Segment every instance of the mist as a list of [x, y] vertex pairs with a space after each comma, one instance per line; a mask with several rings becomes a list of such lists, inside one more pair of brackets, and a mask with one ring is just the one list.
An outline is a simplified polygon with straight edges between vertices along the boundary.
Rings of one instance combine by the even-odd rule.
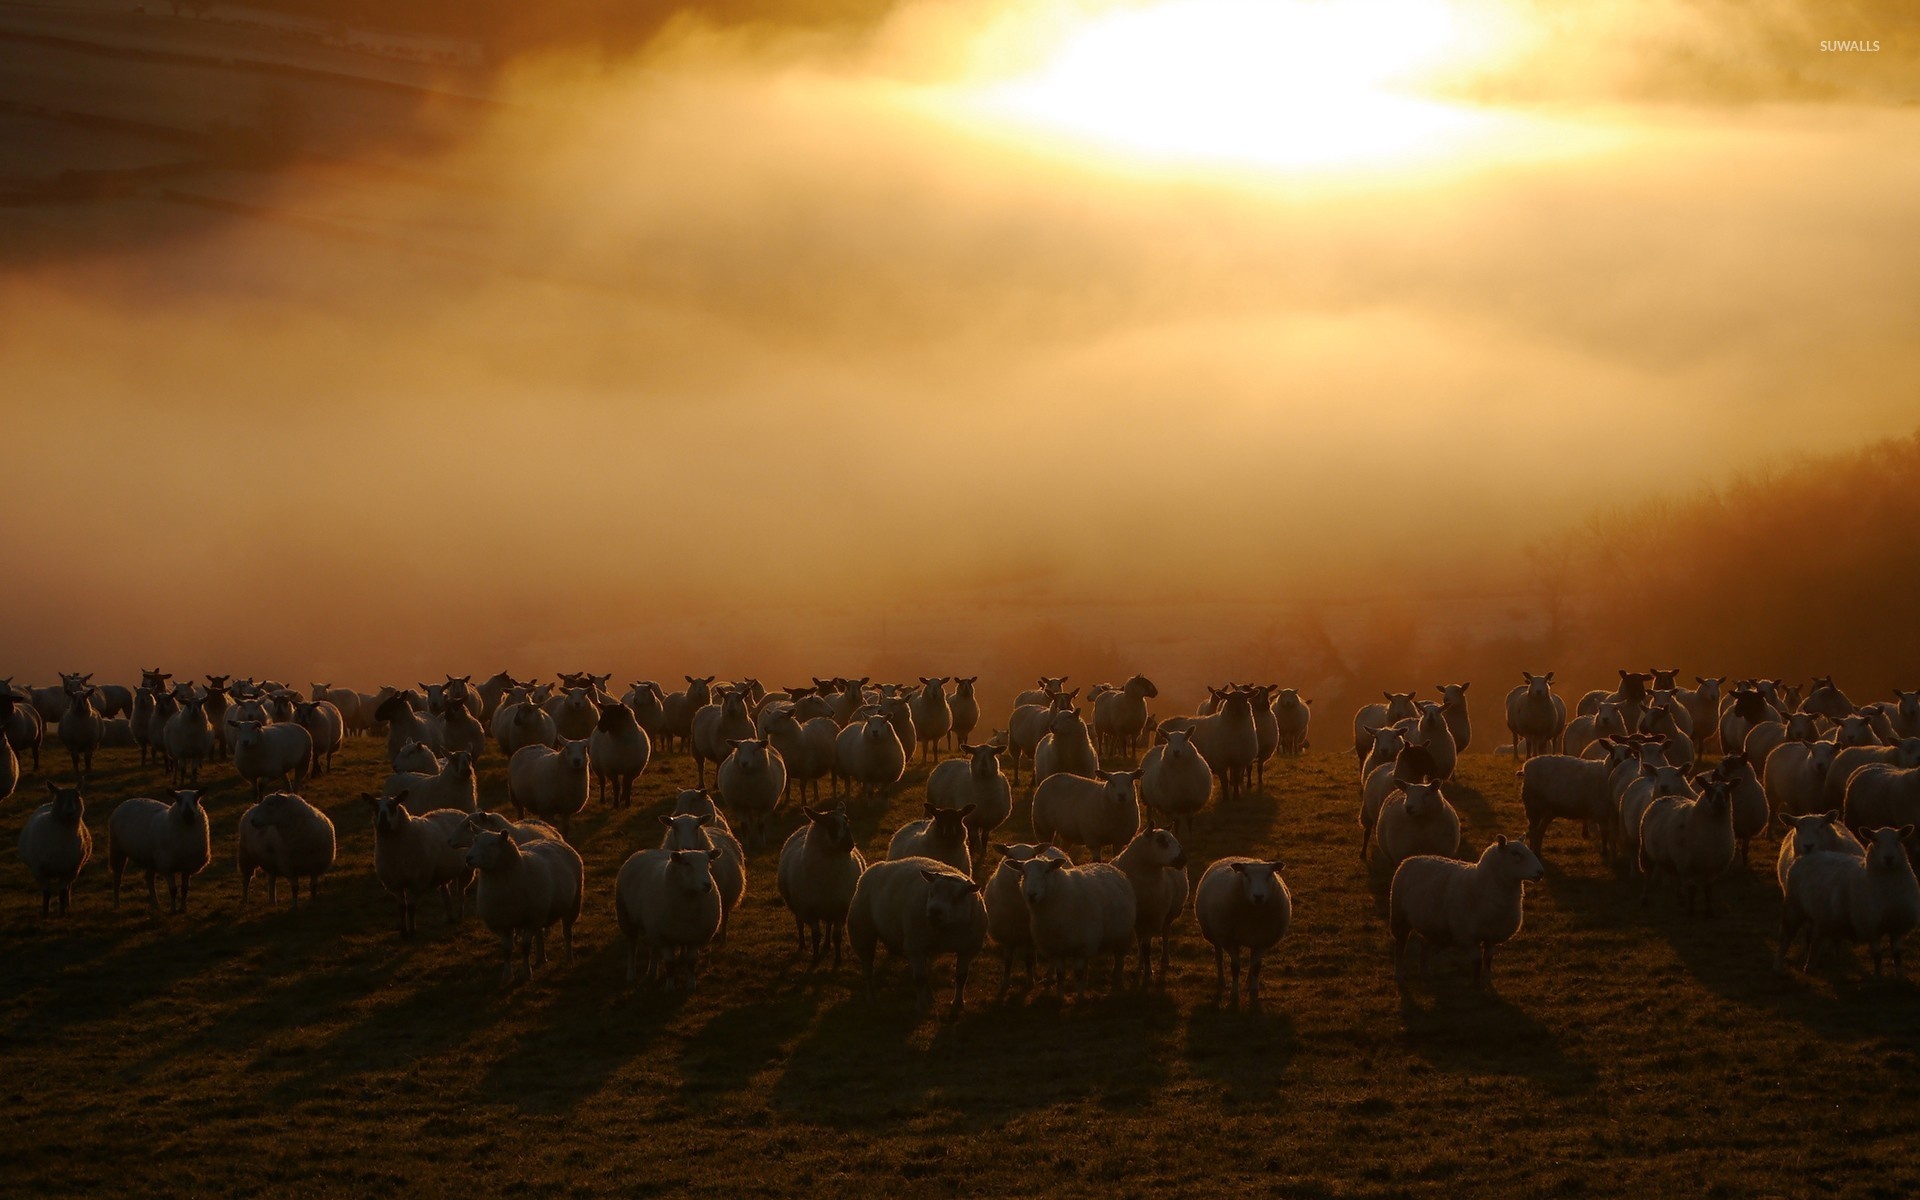
[[[1796, 9], [1734, 19], [1691, 75], [1658, 49], [1629, 71], [1598, 10], [1501, 9], [1504, 53], [1433, 84], [1511, 122], [1515, 131], [1452, 159], [1401, 168], [1278, 171], [1124, 156], [982, 121], [956, 98], [1029, 14], [927, 4], [898, 7], [858, 35], [677, 20], [630, 58], [531, 56], [504, 67], [488, 104], [419, 112], [342, 153], [313, 154], [331, 111], [294, 88], [259, 92], [299, 135], [225, 191], [223, 211], [148, 193], [10, 210], [0, 328], [14, 516], [0, 530], [14, 581], [0, 659], [23, 678], [74, 668], [123, 675], [147, 660], [364, 684], [459, 669], [776, 672], [1039, 670], [1053, 657], [1196, 677], [1244, 657], [1290, 613], [1484, 596], [1477, 623], [1525, 625], [1525, 547], [1594, 511], [1710, 486], [1741, 470], [1858, 445], [1914, 426], [1920, 248], [1910, 236], [1920, 110], [1901, 106], [1883, 60], [1781, 82], [1784, 31], [1812, 28]], [[1644, 38], [1686, 37], [1699, 21], [1650, 8]], [[1555, 70], [1580, 43], [1582, 72]]]

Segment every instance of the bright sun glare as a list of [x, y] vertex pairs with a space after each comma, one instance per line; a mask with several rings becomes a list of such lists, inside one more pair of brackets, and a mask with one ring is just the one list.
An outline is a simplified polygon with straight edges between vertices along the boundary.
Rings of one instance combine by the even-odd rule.
[[973, 103], [991, 117], [1093, 143], [1130, 155], [1278, 168], [1314, 168], [1399, 162], [1446, 154], [1481, 136], [1494, 119], [1468, 107], [1421, 97], [1408, 89], [1422, 72], [1462, 61], [1484, 49], [1445, 0], [1165, 0], [1150, 5], [1109, 9], [1077, 24], [1037, 71], [980, 88]]

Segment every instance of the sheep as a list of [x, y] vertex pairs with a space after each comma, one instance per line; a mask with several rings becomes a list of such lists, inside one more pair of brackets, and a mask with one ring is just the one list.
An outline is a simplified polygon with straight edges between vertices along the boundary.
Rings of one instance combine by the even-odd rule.
[[707, 765], [710, 761], [716, 766], [730, 754], [734, 742], [755, 736], [753, 720], [748, 708], [747, 694], [743, 689], [728, 687], [720, 690], [718, 699], [699, 710], [692, 719], [691, 744], [696, 764], [699, 784], [705, 786]]
[[457, 922], [463, 912], [465, 895], [474, 873], [465, 860], [464, 847], [470, 843], [466, 811], [445, 808], [425, 809], [417, 816], [407, 807], [412, 795], [404, 790], [387, 797], [364, 791], [360, 797], [372, 810], [374, 829], [374, 873], [383, 888], [398, 901], [400, 912], [400, 933], [406, 937], [417, 930], [417, 904], [422, 893], [440, 891], [450, 925]]
[[919, 677], [921, 687], [913, 691], [908, 701], [915, 737], [923, 760], [937, 755], [942, 741], [953, 728], [953, 712], [944, 688], [950, 677]]
[[989, 934], [999, 952], [1003, 970], [997, 1001], [1004, 1001], [1011, 985], [1013, 960], [1016, 953], [1024, 954], [1027, 971], [1026, 985], [1030, 990], [1035, 981], [1035, 955], [1030, 916], [1021, 889], [1021, 864], [1036, 857], [1054, 858], [1072, 866], [1066, 853], [1049, 844], [993, 843], [991, 848], [1002, 857], [995, 867], [989, 870], [983, 892]]
[[1108, 847], [1121, 848], [1134, 837], [1140, 826], [1136, 787], [1140, 771], [1098, 772], [1092, 777], [1061, 773], [1050, 777], [1034, 790], [1031, 823], [1035, 836], [1047, 842], [1087, 846], [1095, 862], [1101, 861]]
[[1565, 703], [1552, 691], [1553, 671], [1538, 676], [1523, 670], [1523, 684], [1512, 689], [1506, 697], [1507, 723], [1516, 751], [1523, 760], [1537, 754], [1553, 753], [1566, 725]]
[[466, 854], [467, 864], [477, 872], [475, 912], [500, 941], [504, 962], [500, 984], [509, 986], [515, 979], [514, 961], [515, 941], [520, 941], [521, 959], [530, 981], [535, 967], [546, 962], [546, 929], [559, 922], [567, 961], [572, 962], [571, 931], [583, 908], [584, 866], [578, 853], [563, 841], [541, 838], [520, 842], [506, 832], [476, 831]]
[[1399, 693], [1383, 692], [1386, 703], [1374, 703], [1363, 706], [1357, 711], [1353, 721], [1354, 753], [1357, 759], [1364, 760], [1372, 743], [1371, 729], [1392, 725], [1397, 721], [1418, 716], [1414, 692]]
[[1766, 760], [1781, 744], [1791, 741], [1804, 743], [1816, 740], [1819, 734], [1818, 719], [1812, 714], [1796, 713], [1788, 715], [1784, 721], [1774, 720], [1764, 721], [1750, 728], [1740, 749], [1754, 765], [1757, 771], [1764, 772]]
[[527, 746], [516, 752], [508, 763], [508, 799], [518, 814], [530, 811], [535, 815], [555, 823], [565, 833], [569, 833], [571, 818], [584, 810], [589, 800], [589, 743], [584, 740], [564, 741], [557, 750], [541, 746]]
[[95, 688], [95, 703], [97, 712], [104, 721], [122, 717], [131, 717], [133, 702], [133, 690], [121, 685], [103, 684]]
[[308, 732], [312, 746], [315, 772], [331, 772], [332, 759], [343, 743], [345, 734], [345, 721], [338, 707], [327, 701], [306, 701], [295, 704], [292, 719]]
[[343, 735], [357, 732], [359, 728], [356, 719], [359, 706], [359, 694], [351, 689], [334, 687], [326, 683], [310, 683], [309, 700], [316, 703], [325, 702], [334, 706], [341, 718]]
[[283, 790], [302, 787], [313, 766], [313, 740], [305, 728], [296, 724], [263, 724], [257, 720], [245, 719], [236, 723], [232, 749], [235, 772], [251, 785], [256, 803], [264, 794], [268, 781], [277, 780]]
[[1146, 700], [1159, 697], [1156, 685], [1144, 675], [1134, 674], [1118, 689], [1103, 694], [1094, 701], [1094, 727], [1103, 747], [1110, 753], [1131, 757], [1136, 754], [1148, 716]]
[[1160, 728], [1168, 730], [1183, 728], [1192, 731], [1194, 743], [1219, 780], [1223, 800], [1239, 796], [1250, 783], [1250, 773], [1258, 755], [1258, 732], [1253, 718], [1251, 694], [1247, 688], [1233, 688], [1224, 695], [1219, 710], [1213, 714], [1191, 718], [1171, 718], [1162, 722]]
[[68, 707], [70, 699], [69, 689], [84, 682], [85, 677], [61, 672], [59, 685], [48, 687], [25, 687], [23, 697], [41, 717], [43, 724], [51, 724], [57, 727]]
[[1638, 847], [1645, 814], [1657, 799], [1672, 797], [1691, 799], [1698, 794], [1687, 777], [1680, 769], [1665, 765], [1651, 765], [1643, 762], [1622, 794], [1619, 805], [1619, 818], [1623, 849], [1636, 864], [1639, 860]]
[[1894, 690], [1895, 700], [1888, 715], [1889, 722], [1897, 738], [1920, 737], [1920, 690], [1912, 691]]
[[936, 860], [911, 858], [873, 863], [861, 875], [849, 906], [846, 928], [856, 956], [861, 962], [868, 997], [873, 997], [876, 946], [884, 944], [891, 955], [907, 958], [915, 990], [916, 1012], [923, 1017], [932, 1005], [930, 970], [933, 958], [949, 952], [955, 954], [954, 989], [949, 1014], [956, 1018], [964, 1011], [964, 992], [971, 962], [984, 946], [987, 915], [978, 884]]
[[1797, 710], [1826, 717], [1836, 722], [1857, 712], [1857, 708], [1833, 682], [1833, 676], [1814, 676], [1814, 688]]
[[684, 691], [677, 691], [668, 695], [663, 704], [663, 730], [669, 749], [677, 738], [683, 749], [691, 747], [692, 727], [695, 714], [710, 704], [712, 685], [718, 676], [696, 677], [687, 674], [684, 678], [688, 686]]
[[[215, 753], [216, 737], [214, 726], [207, 712], [205, 699], [190, 696], [165, 720], [162, 739], [166, 756], [173, 765], [170, 773], [175, 786], [191, 785], [197, 787], [201, 770], [206, 760]], [[154, 716], [158, 718], [163, 706], [156, 705]]]
[[[159, 685], [150, 685], [144, 682], [135, 692], [132, 711], [130, 715], [132, 730], [141, 765], [145, 767], [156, 754], [164, 754], [164, 746], [155, 744], [153, 737], [155, 711], [159, 697], [166, 692], [163, 679]], [[152, 672], [145, 672], [142, 676], [152, 676]]]
[[949, 736], [949, 744], [965, 744], [970, 738], [974, 729], [978, 727], [980, 711], [975, 689], [979, 676], [955, 678], [955, 691], [948, 701], [952, 717], [952, 726]]
[[658, 818], [665, 829], [660, 848], [664, 850], [717, 850], [712, 870], [719, 891], [721, 919], [714, 941], [716, 945], [725, 944], [732, 912], [744, 898], [746, 887], [745, 855], [740, 843], [726, 822], [705, 814], [679, 813]]
[[[21, 775], [20, 763], [11, 743], [0, 730], [0, 802], [4, 802], [13, 795], [17, 788]], [[0, 720], [0, 725], [4, 724], [4, 720]]]
[[1780, 746], [1769, 756], [1763, 775], [1763, 785], [1771, 812], [1781, 816], [1797, 816], [1820, 812], [1828, 778], [1840, 749], [1832, 742], [1820, 741], [1811, 743], [1787, 743]]
[[1565, 752], [1570, 755], [1583, 756], [1603, 739], [1624, 737], [1629, 732], [1617, 701], [1607, 698], [1602, 701], [1594, 712], [1580, 715], [1570, 722], [1565, 737]]
[[598, 711], [593, 691], [587, 688], [577, 686], [569, 688], [549, 702], [546, 709], [553, 720], [557, 737], [566, 740], [584, 740], [590, 737], [598, 722]]
[[1273, 697], [1279, 685], [1251, 685], [1246, 689], [1255, 731], [1255, 756], [1253, 764], [1253, 785], [1264, 788], [1264, 769], [1266, 763], [1278, 749], [1278, 725], [1273, 710]]
[[[1823, 785], [1822, 808], [1843, 807], [1854, 776], [1868, 765], [1888, 765], [1902, 769], [1920, 768], [1920, 739], [1906, 739], [1893, 747], [1843, 745], [1836, 753]], [[1857, 830], [1864, 827], [1849, 814], [1849, 823]], [[1872, 825], [1903, 822], [1874, 819]]]
[[447, 699], [439, 719], [440, 745], [446, 751], [465, 750], [478, 762], [484, 757], [489, 737], [488, 729], [471, 709], [478, 697], [460, 696]]
[[804, 803], [810, 786], [815, 803], [819, 800], [819, 780], [834, 773], [837, 762], [836, 742], [840, 731], [830, 716], [820, 715], [802, 722], [793, 706], [775, 706], [779, 708], [765, 724], [763, 736], [779, 753], [786, 768], [789, 791], [797, 785]]
[[1068, 969], [1075, 971], [1076, 1001], [1086, 998], [1091, 960], [1111, 955], [1113, 959], [1112, 989], [1117, 992], [1124, 987], [1124, 960], [1136, 937], [1137, 899], [1126, 875], [1115, 866], [1104, 862], [1075, 867], [1053, 858], [1032, 858], [1020, 865], [1021, 891], [1028, 907], [1031, 933], [1036, 951], [1053, 962], [1056, 989]]
[[1541, 755], [1527, 760], [1515, 774], [1521, 778], [1521, 803], [1528, 820], [1527, 843], [1537, 856], [1542, 852], [1546, 830], [1554, 819], [1568, 819], [1597, 824], [1602, 833], [1600, 851], [1603, 860], [1611, 860], [1617, 819], [1611, 783], [1614, 770], [1632, 757], [1632, 746], [1610, 740], [1602, 744], [1608, 753], [1605, 759], [1593, 760], [1565, 755]]
[[1742, 685], [1732, 691], [1726, 711], [1718, 715], [1718, 735], [1724, 752], [1742, 747], [1749, 730], [1770, 719], [1780, 719], [1780, 715], [1767, 704], [1765, 697], [1758, 689]]
[[1312, 698], [1301, 698], [1296, 688], [1283, 688], [1275, 695], [1272, 708], [1274, 716], [1277, 742], [1277, 753], [1290, 757], [1303, 754], [1308, 746]]
[[1678, 722], [1676, 709], [1664, 702], [1649, 700], [1641, 710], [1637, 732], [1664, 737], [1663, 754], [1669, 764], [1683, 769], [1690, 768], [1695, 760], [1694, 743]]
[[466, 830], [455, 838], [455, 846], [464, 849], [469, 847], [473, 836], [482, 832], [494, 832], [507, 834], [517, 843], [522, 845], [539, 840], [566, 841], [557, 828], [537, 818], [514, 822], [495, 812], [482, 810], [467, 815]]
[[1415, 736], [1408, 740], [1425, 748], [1434, 765], [1432, 774], [1436, 781], [1444, 782], [1452, 778], [1456, 767], [1458, 754], [1451, 730], [1448, 726], [1441, 706], [1431, 702], [1420, 702]]
[[1421, 939], [1421, 976], [1425, 978], [1430, 947], [1459, 947], [1477, 951], [1472, 983], [1492, 987], [1493, 950], [1513, 938], [1522, 928], [1525, 884], [1540, 881], [1545, 871], [1539, 859], [1524, 841], [1499, 835], [1473, 863], [1432, 856], [1416, 856], [1399, 864], [1389, 890], [1389, 925], [1394, 944], [1395, 985], [1406, 987], [1405, 954], [1408, 939], [1417, 932]]
[[1230, 957], [1232, 969], [1230, 1004], [1237, 1008], [1239, 1000], [1242, 949], [1249, 952], [1247, 987], [1249, 1004], [1256, 1009], [1260, 1006], [1260, 983], [1264, 957], [1285, 935], [1291, 923], [1292, 906], [1290, 893], [1281, 874], [1286, 865], [1279, 861], [1236, 856], [1218, 859], [1205, 870], [1194, 895], [1194, 910], [1201, 936], [1213, 947], [1216, 964], [1216, 995], [1227, 988], [1227, 963]]
[[414, 742], [424, 743], [437, 754], [446, 753], [443, 722], [430, 716], [422, 716], [409, 702], [409, 693], [397, 692], [379, 705], [374, 714], [377, 720], [387, 723], [388, 755], [390, 760], [404, 747]]
[[1036, 787], [1053, 774], [1066, 773], [1090, 776], [1100, 768], [1099, 756], [1092, 743], [1089, 729], [1076, 707], [1052, 713], [1047, 734], [1041, 738], [1035, 749], [1031, 784]]
[[966, 809], [967, 843], [976, 861], [983, 855], [991, 835], [1011, 814], [1011, 785], [999, 766], [1004, 749], [993, 745], [975, 745], [963, 742], [959, 748], [966, 757], [942, 761], [930, 774], [925, 788], [929, 805], [951, 809]]
[[843, 728], [853, 723], [858, 710], [866, 704], [865, 689], [870, 680], [866, 677], [855, 680], [837, 679], [833, 681], [838, 688], [831, 701], [832, 710], [830, 714], [838, 727]]
[[277, 880], [285, 876], [291, 884], [291, 908], [297, 912], [301, 878], [307, 879], [309, 900], [317, 900], [318, 878], [332, 868], [336, 852], [335, 830], [330, 818], [296, 794], [284, 791], [269, 794], [248, 809], [240, 821], [237, 842], [237, 862], [242, 888], [242, 905], [249, 903], [251, 878], [257, 870], [266, 874], [269, 906], [277, 902]]
[[917, 733], [908, 699], [897, 690], [895, 695], [882, 697], [874, 703], [890, 722], [904, 750], [909, 754], [917, 742]]
[[1776, 878], [1784, 897], [1791, 867], [1800, 856], [1823, 851], [1845, 853], [1864, 859], [1866, 850], [1845, 824], [1839, 811], [1798, 816], [1782, 816], [1777, 819], [1784, 830], [1776, 865]]
[[652, 849], [636, 852], [625, 861], [615, 883], [616, 920], [627, 943], [627, 979], [630, 984], [643, 977], [649, 984], [660, 978], [669, 989], [681, 987], [691, 992], [696, 980], [700, 951], [712, 943], [721, 924], [722, 908], [711, 872], [720, 851]]
[[91, 772], [93, 755], [100, 745], [104, 736], [103, 720], [92, 701], [98, 690], [89, 685], [71, 690], [57, 722], [58, 735], [70, 756], [74, 772], [83, 779]]
[[552, 716], [532, 696], [520, 701], [506, 704], [497, 715], [495, 740], [509, 760], [522, 750], [531, 747], [553, 748], [560, 740]]
[[1116, 855], [1112, 864], [1127, 878], [1135, 898], [1135, 923], [1140, 987], [1147, 988], [1153, 983], [1152, 942], [1157, 936], [1161, 942], [1159, 976], [1164, 986], [1168, 965], [1171, 928], [1184, 911], [1191, 885], [1184, 848], [1171, 831], [1149, 825]]
[[117, 908], [123, 875], [129, 863], [146, 872], [150, 907], [158, 907], [155, 875], [165, 876], [170, 890], [169, 913], [185, 913], [191, 878], [205, 868], [212, 858], [207, 815], [197, 790], [178, 790], [170, 802], [141, 797], [126, 800], [116, 807], [109, 820], [109, 866], [112, 877], [112, 902]]
[[943, 862], [969, 876], [974, 872], [970, 851], [971, 833], [966, 823], [973, 810], [971, 806], [956, 809], [939, 807], [929, 801], [924, 807], [924, 817], [901, 827], [890, 840], [886, 856], [889, 861], [918, 856]]
[[1166, 821], [1177, 837], [1190, 832], [1194, 817], [1204, 810], [1211, 796], [1214, 780], [1213, 771], [1192, 740], [1189, 730], [1173, 730], [1163, 734], [1163, 741], [1149, 750], [1143, 758], [1140, 773], [1141, 800], [1149, 812]]
[[846, 725], [836, 738], [836, 758], [838, 775], [860, 784], [863, 798], [890, 799], [894, 787], [904, 774], [905, 750], [891, 723], [881, 714], [875, 711], [859, 722]]
[[1861, 767], [1852, 776], [1845, 790], [1843, 807], [1846, 823], [1858, 834], [1877, 827], [1906, 825], [1920, 823], [1920, 765], [1913, 765], [1875, 762]]
[[41, 916], [47, 916], [56, 897], [59, 916], [66, 916], [72, 903], [72, 887], [91, 857], [92, 837], [84, 818], [85, 802], [80, 787], [62, 788], [49, 780], [47, 787], [50, 799], [34, 811], [25, 823], [18, 841], [18, 853], [32, 881], [42, 892]]
[[1022, 760], [1033, 761], [1039, 742], [1048, 734], [1055, 714], [1072, 709], [1074, 700], [1078, 693], [1076, 688], [1073, 692], [1060, 694], [1041, 703], [1024, 703], [1017, 706], [1009, 717], [1008, 742], [1011, 751], [1012, 783], [1019, 784], [1019, 768]]
[[1419, 855], [1455, 856], [1461, 837], [1461, 822], [1458, 814], [1444, 796], [1439, 781], [1428, 779], [1403, 781], [1400, 788], [1387, 798], [1380, 810], [1377, 827], [1378, 856], [1391, 870], [1407, 859]]
[[652, 748], [648, 732], [638, 721], [635, 713], [623, 702], [609, 702], [598, 705], [598, 721], [588, 740], [588, 751], [594, 777], [598, 782], [600, 801], [606, 802], [609, 783], [613, 790], [612, 807], [618, 810], [630, 807], [635, 780], [645, 771], [650, 760]]
[[1784, 970], [1786, 951], [1802, 926], [1808, 929], [1808, 950], [1801, 969], [1809, 971], [1822, 942], [1834, 939], [1867, 943], [1877, 977], [1883, 970], [1882, 938], [1887, 940], [1896, 976], [1903, 975], [1901, 940], [1920, 923], [1920, 885], [1902, 842], [1914, 836], [1914, 825], [1897, 828], [1884, 827], [1870, 831], [1864, 859], [1846, 853], [1817, 852], [1804, 855], [1792, 865], [1782, 909], [1782, 931], [1775, 967]]
[[780, 850], [775, 887], [781, 901], [794, 916], [799, 952], [807, 954], [809, 934], [811, 938], [811, 967], [818, 966], [830, 941], [835, 971], [841, 967], [844, 930], [848, 909], [866, 862], [857, 845], [845, 804], [829, 810], [802, 807], [805, 824], [794, 830]]
[[0, 680], [0, 727], [11, 749], [19, 755], [30, 758], [32, 771], [39, 771], [39, 756], [44, 737], [44, 724], [37, 711], [29, 704], [23, 703], [12, 693], [10, 680]]
[[785, 763], [778, 751], [765, 740], [749, 738], [733, 742], [733, 749], [716, 771], [717, 792], [731, 819], [739, 819], [745, 833], [747, 846], [751, 848], [764, 843], [767, 825], [787, 787], [788, 775]]
[[1688, 915], [1693, 914], [1696, 889], [1704, 895], [1706, 917], [1712, 917], [1712, 885], [1735, 861], [1738, 846], [1735, 834], [1732, 786], [1726, 779], [1703, 775], [1701, 793], [1697, 800], [1675, 795], [1656, 798], [1647, 806], [1639, 829], [1637, 864], [1644, 877], [1640, 904], [1647, 905], [1656, 879], [1663, 874], [1672, 875], [1681, 890]]
[[[1038, 688], [1021, 692], [1016, 696], [1015, 703], [1016, 708], [1031, 705], [1048, 707], [1055, 697], [1065, 693], [1065, 685], [1069, 676], [1041, 677], [1037, 680]], [[1074, 689], [1074, 694], [1078, 693], [1079, 689]]]
[[1740, 863], [1744, 867], [1749, 863], [1750, 842], [1764, 831], [1771, 815], [1764, 787], [1751, 761], [1744, 752], [1736, 752], [1723, 757], [1714, 769], [1715, 775], [1729, 784], [1734, 833], [1738, 846]]
[[632, 683], [628, 692], [620, 699], [631, 711], [638, 726], [648, 734], [650, 741], [657, 741], [665, 736], [665, 695], [657, 683], [650, 680], [641, 680]]
[[1697, 745], [1703, 748], [1709, 736], [1717, 736], [1720, 695], [1723, 678], [1695, 676], [1696, 688], [1676, 688], [1673, 695], [1687, 711], [1692, 721]]

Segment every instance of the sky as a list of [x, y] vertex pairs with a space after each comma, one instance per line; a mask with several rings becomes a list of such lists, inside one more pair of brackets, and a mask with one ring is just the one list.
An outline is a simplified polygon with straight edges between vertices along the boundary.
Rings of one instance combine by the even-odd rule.
[[[408, 114], [430, 137], [372, 133], [341, 155], [354, 118], [294, 87], [284, 160], [190, 185], [244, 203], [244, 216], [128, 200], [24, 209], [0, 277], [0, 360], [17, 517], [0, 528], [17, 591], [0, 652], [24, 676], [191, 659], [371, 682], [432, 669], [574, 669], [555, 654], [665, 675], [753, 647], [799, 665], [815, 632], [888, 612], [897, 631], [957, 611], [998, 632], [1038, 610], [1146, 602], [1176, 630], [1221, 600], [1510, 589], [1527, 543], [1605, 507], [1701, 488], [1764, 464], [1895, 435], [1920, 424], [1920, 242], [1910, 235], [1920, 170], [1914, 24], [1888, 6], [1445, 3], [1440, 0], [1190, 0], [1124, 5], [902, 3], [855, 30], [684, 17], [632, 56], [548, 54], [507, 63], [488, 106]], [[1820, 51], [1820, 40], [1879, 38], [1882, 51]]]

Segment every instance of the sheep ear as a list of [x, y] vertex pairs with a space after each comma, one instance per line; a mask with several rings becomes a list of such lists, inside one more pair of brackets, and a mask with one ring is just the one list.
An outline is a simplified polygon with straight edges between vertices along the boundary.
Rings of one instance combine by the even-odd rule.
[[1046, 869], [1050, 871], [1058, 871], [1063, 869], [1068, 865], [1064, 860], [1052, 858], [1044, 860], [1047, 864]]
[[944, 877], [944, 873], [932, 870], [923, 869], [919, 872], [924, 881], [931, 883]]
[[710, 862], [716, 860], [720, 857], [722, 852], [718, 847], [708, 849], [708, 858]]
[[981, 889], [979, 883], [971, 879], [967, 879], [963, 886], [963, 894], [969, 894], [978, 893]]
[[990, 848], [997, 852], [1005, 859], [1010, 860], [1011, 850], [1009, 846], [1003, 843], [994, 842], [990, 844]]
[[940, 811], [938, 807], [929, 801], [923, 804], [923, 811], [925, 816], [929, 817], [933, 817]]
[[1509, 841], [1505, 835], [1496, 835], [1496, 846], [1501, 847], [1505, 847]]
[[1285, 869], [1286, 864], [1280, 860], [1271, 860], [1268, 864], [1272, 871], [1277, 874]]
[[975, 811], [976, 805], [972, 804], [968, 804], [958, 811], [962, 819], [969, 816]]
[[672, 817], [666, 815], [662, 815], [657, 818], [662, 826], [672, 828]]
[[1236, 873], [1244, 875], [1246, 870], [1247, 864], [1243, 862], [1235, 862], [1230, 865], [1230, 869]]

